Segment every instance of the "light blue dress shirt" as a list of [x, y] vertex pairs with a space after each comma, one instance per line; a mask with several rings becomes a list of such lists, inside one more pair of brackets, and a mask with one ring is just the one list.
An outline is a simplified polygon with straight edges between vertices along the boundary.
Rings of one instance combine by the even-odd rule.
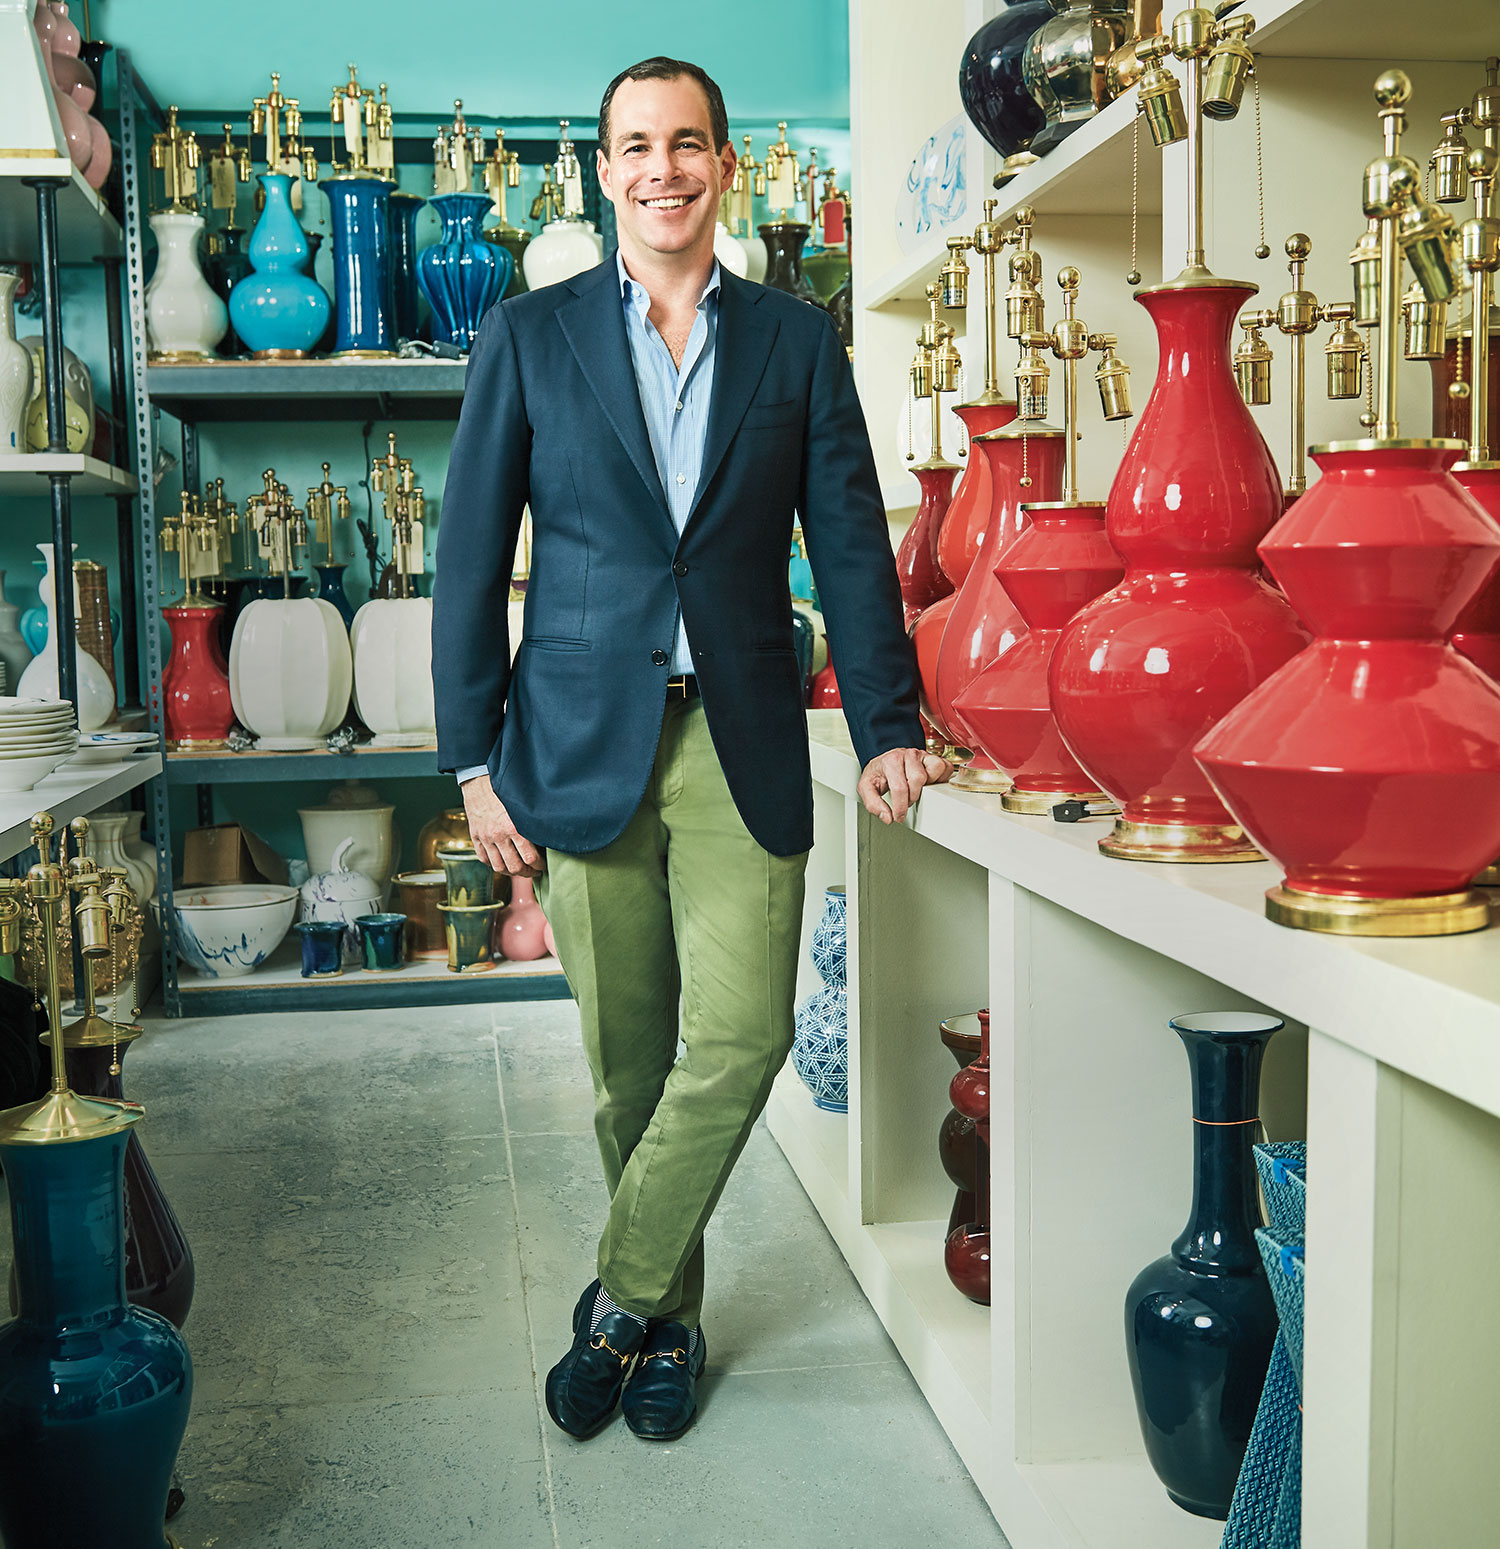
[[[617, 267], [628, 343], [647, 432], [668, 510], [680, 535], [698, 494], [714, 377], [720, 270], [717, 261], [697, 304], [697, 314], [679, 367], [649, 316], [650, 294], [630, 277], [617, 250]], [[695, 671], [680, 610], [669, 674], [688, 675]], [[459, 784], [486, 771], [481, 764], [456, 771]]]

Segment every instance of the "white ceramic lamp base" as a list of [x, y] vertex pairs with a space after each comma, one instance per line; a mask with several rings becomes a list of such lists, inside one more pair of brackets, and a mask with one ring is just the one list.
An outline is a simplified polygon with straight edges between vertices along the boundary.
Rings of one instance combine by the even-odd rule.
[[435, 714], [431, 670], [432, 603], [428, 598], [374, 599], [359, 608], [350, 631], [353, 666], [354, 706], [371, 731], [373, 747], [409, 748], [429, 745], [435, 739]]
[[229, 667], [231, 700], [238, 720], [257, 738], [257, 746], [266, 751], [298, 751], [316, 748], [340, 724], [348, 707], [352, 682], [352, 664], [345, 626], [335, 607], [321, 598], [261, 599], [251, 602], [238, 618], [231, 644]]

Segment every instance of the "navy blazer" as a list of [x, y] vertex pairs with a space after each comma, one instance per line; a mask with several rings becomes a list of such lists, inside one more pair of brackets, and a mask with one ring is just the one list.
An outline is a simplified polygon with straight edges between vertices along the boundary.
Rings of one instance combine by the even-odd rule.
[[[787, 570], [794, 514], [799, 512], [832, 644], [846, 717], [861, 762], [898, 747], [922, 747], [914, 653], [904, 631], [898, 582], [868, 436], [845, 351], [826, 312], [722, 271], [713, 391], [698, 494], [680, 540], [659, 483], [629, 351], [614, 255], [592, 271], [492, 307], [474, 341], [439, 520], [432, 639], [439, 764], [446, 771], [483, 763], [519, 832], [539, 845], [574, 853], [597, 850], [619, 836], [643, 798], [657, 748], [680, 606], [710, 731], [731, 795], [750, 833], [770, 852], [789, 856], [812, 846], [812, 798], [803, 693], [794, 647]], [[507, 625], [508, 586], [524, 507], [529, 503], [534, 530], [522, 639], [512, 672]]]

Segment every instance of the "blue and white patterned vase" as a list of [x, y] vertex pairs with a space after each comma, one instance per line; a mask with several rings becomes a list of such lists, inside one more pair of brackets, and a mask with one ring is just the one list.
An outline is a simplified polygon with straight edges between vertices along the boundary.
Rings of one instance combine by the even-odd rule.
[[470, 193], [453, 193], [434, 197], [430, 202], [444, 224], [438, 241], [422, 251], [418, 263], [418, 282], [432, 309], [432, 342], [450, 344], [466, 353], [471, 348], [484, 314], [504, 293], [514, 269], [514, 259], [505, 248], [484, 241], [479, 226], [491, 206], [488, 196]]
[[328, 295], [305, 270], [311, 249], [290, 204], [291, 179], [285, 174], [265, 173], [258, 176], [265, 193], [265, 206], [246, 247], [254, 273], [241, 278], [230, 294], [229, 313], [233, 327], [248, 351], [260, 358], [298, 357], [315, 347], [328, 321], [331, 305]]
[[348, 356], [380, 356], [394, 353], [388, 203], [393, 184], [384, 178], [338, 175], [319, 184], [328, 196], [332, 226], [336, 328], [334, 354]]
[[796, 1008], [792, 1062], [799, 1076], [810, 1091], [817, 1106], [831, 1112], [848, 1112], [847, 1022], [847, 906], [845, 888], [839, 885], [826, 890], [824, 911], [812, 939], [810, 956], [824, 984]]

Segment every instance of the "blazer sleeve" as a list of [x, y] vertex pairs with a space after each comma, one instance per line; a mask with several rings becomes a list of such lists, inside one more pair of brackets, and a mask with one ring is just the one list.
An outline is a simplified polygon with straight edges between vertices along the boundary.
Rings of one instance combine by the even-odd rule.
[[905, 632], [899, 584], [872, 449], [846, 352], [831, 319], [819, 328], [798, 508], [827, 629], [844, 711], [854, 746], [862, 765], [892, 749], [925, 746], [918, 708], [918, 677], [914, 650]]
[[514, 336], [503, 304], [491, 307], [471, 350], [460, 417], [452, 446], [439, 521], [433, 601], [432, 658], [439, 768], [448, 771], [488, 763], [500, 738], [511, 668], [507, 615], [510, 579], [523, 513], [528, 501], [531, 439]]

